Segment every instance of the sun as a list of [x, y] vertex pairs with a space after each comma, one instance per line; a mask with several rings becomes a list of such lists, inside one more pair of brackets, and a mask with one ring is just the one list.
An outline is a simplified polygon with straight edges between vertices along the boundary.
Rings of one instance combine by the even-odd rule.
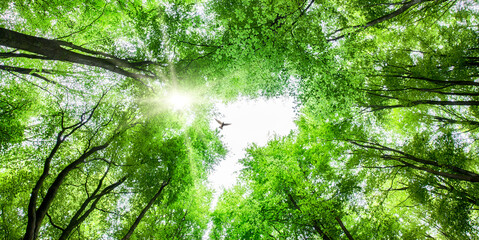
[[188, 109], [192, 102], [192, 101], [190, 96], [177, 92], [173, 92], [168, 98], [168, 102], [171, 108], [176, 111]]

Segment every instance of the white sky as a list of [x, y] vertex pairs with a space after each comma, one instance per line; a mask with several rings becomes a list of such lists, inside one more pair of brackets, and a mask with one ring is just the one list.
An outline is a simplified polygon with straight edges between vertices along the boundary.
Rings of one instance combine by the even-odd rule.
[[[215, 191], [211, 205], [211, 209], [214, 209], [221, 194], [224, 188], [230, 188], [236, 183], [236, 179], [242, 166], [237, 161], [245, 156], [245, 149], [249, 144], [254, 143], [261, 145], [265, 145], [267, 141], [276, 135], [283, 136], [289, 134], [291, 130], [296, 128], [294, 123], [295, 117], [293, 99], [288, 97], [280, 97], [282, 98], [266, 99], [262, 98], [256, 99], [243, 99], [227, 104], [219, 103], [215, 105], [219, 114], [216, 118], [231, 125], [225, 127], [221, 130], [222, 140], [228, 148], [228, 153], [225, 159], [216, 166], [214, 170], [209, 176], [208, 180], [210, 185]], [[215, 130], [219, 125], [213, 118], [210, 123], [210, 127]], [[211, 222], [208, 228], [202, 239], [207, 239], [211, 229]]]
[[[265, 145], [269, 139], [276, 135], [283, 136], [289, 134], [291, 130], [295, 128], [294, 120], [295, 118], [293, 99], [288, 97], [280, 97], [282, 98], [266, 99], [262, 98], [258, 99], [243, 99], [227, 104], [216, 104], [216, 108], [220, 114], [216, 118], [232, 125], [224, 126], [221, 132], [222, 140], [226, 145], [228, 149], [228, 154], [225, 160], [219, 163], [213, 172], [209, 177], [209, 180], [215, 190], [219, 190], [224, 187], [228, 188], [235, 184], [238, 172], [242, 167], [237, 161], [244, 157], [245, 153], [244, 149], [253, 142], [259, 145]], [[214, 129], [220, 125], [212, 118], [209, 126]]]

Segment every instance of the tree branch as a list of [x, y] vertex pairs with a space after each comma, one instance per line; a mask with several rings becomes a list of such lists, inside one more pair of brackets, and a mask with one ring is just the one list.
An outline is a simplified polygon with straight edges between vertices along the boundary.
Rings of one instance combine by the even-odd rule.
[[54, 227], [58, 229], [63, 231], [64, 230], [63, 228], [59, 226], [54, 223], [52, 218], [48, 212], [46, 214], [49, 219], [50, 224]]
[[341, 228], [348, 238], [350, 240], [354, 240], [352, 236], [345, 226], [341, 220], [337, 215], [335, 218], [336, 220], [339, 224]]
[[165, 187], [170, 183], [171, 179], [171, 176], [168, 180], [162, 183], [160, 188], [154, 196], [153, 196], [148, 203], [142, 210], [138, 216], [135, 221], [130, 228], [127, 233], [122, 239], [122, 240], [126, 240], [129, 239], [142, 219], [146, 213], [151, 207], [156, 200], [160, 195]]

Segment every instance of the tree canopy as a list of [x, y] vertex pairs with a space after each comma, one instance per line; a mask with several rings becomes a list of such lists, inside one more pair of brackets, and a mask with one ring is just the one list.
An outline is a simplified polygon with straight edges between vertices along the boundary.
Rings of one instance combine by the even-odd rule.
[[[370, 0], [366, 1], [272, 0], [116, 0], [60, 1], [9, 0], [0, 2], [0, 235], [4, 239], [386, 239], [476, 239], [479, 234], [479, 108], [479, 3], [471, 0]], [[228, 154], [219, 130], [211, 129], [209, 124], [215, 115], [214, 102], [233, 101], [240, 97], [272, 97], [289, 95], [296, 100], [297, 130], [286, 136], [273, 138], [264, 146], [250, 145], [240, 163], [244, 166], [236, 185], [222, 193], [216, 207], [210, 208], [213, 191], [207, 184], [208, 173]], [[174, 94], [185, 94], [194, 100], [190, 105], [175, 105]]]

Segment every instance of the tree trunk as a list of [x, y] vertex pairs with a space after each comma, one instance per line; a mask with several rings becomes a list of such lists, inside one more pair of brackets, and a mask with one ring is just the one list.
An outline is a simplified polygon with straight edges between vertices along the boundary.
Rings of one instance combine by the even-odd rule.
[[415, 91], [426, 92], [435, 93], [443, 95], [462, 96], [479, 96], [479, 93], [475, 92], [449, 92], [439, 91], [439, 89], [442, 89], [447, 88], [452, 86], [454, 85], [449, 85], [451, 86], [445, 86], [437, 88], [422, 88], [408, 87], [392, 89], [360, 89], [369, 93], [378, 92], [400, 92], [412, 90]]
[[[122, 184], [128, 177], [123, 177], [118, 181], [110, 185], [101, 191], [101, 193], [97, 194], [102, 184], [103, 178], [100, 181], [97, 188], [92, 195], [85, 200], [82, 205], [77, 211], [71, 220], [68, 226], [63, 230], [62, 234], [58, 240], [64, 240], [68, 238], [72, 231], [84, 221], [95, 208], [100, 199], [105, 195], [111, 192], [115, 188]], [[94, 201], [93, 202], [88, 210], [82, 215], [82, 214], [90, 203], [90, 202]]]
[[[331, 240], [327, 235], [322, 229], [319, 225], [320, 225], [318, 221], [316, 220], [312, 220], [312, 225], [313, 227], [316, 231], [323, 239], [324, 240]], [[294, 207], [295, 208], [300, 211], [301, 211], [300, 207], [299, 206], [296, 202], [291, 194], [288, 194], [288, 196]]]
[[[130, 77], [144, 84], [141, 79], [155, 77], [152, 75], [140, 74], [125, 70], [122, 68], [128, 68], [142, 71], [133, 63], [131, 63], [127, 60], [116, 58], [108, 54], [94, 51], [86, 49], [68, 42], [48, 39], [27, 35], [0, 27], [0, 45], [33, 53], [38, 54], [38, 56], [29, 56], [32, 58], [51, 60], [55, 60], [97, 67], [125, 76]], [[75, 52], [64, 47], [72, 48], [82, 53]], [[28, 54], [23, 54], [20, 56], [28, 57]], [[91, 56], [91, 54], [102, 56], [100, 57]], [[8, 54], [3, 54], [4, 56], [8, 56]]]
[[[428, 160], [416, 157], [412, 155], [399, 150], [390, 148], [376, 143], [364, 142], [357, 141], [353, 140], [346, 140], [349, 142], [359, 147], [378, 150], [382, 152], [378, 157], [380, 157], [385, 160], [391, 160], [398, 161], [402, 163], [406, 166], [415, 169], [420, 170], [431, 173], [435, 175], [458, 180], [472, 182], [479, 182], [479, 174], [451, 165], [445, 164], [441, 164], [435, 161]], [[398, 154], [396, 155], [392, 155], [386, 154], [383, 152], [390, 152]], [[414, 162], [415, 164], [405, 161], [407, 160]], [[419, 164], [423, 166], [414, 165]], [[432, 169], [437, 168], [441, 170]]]
[[411, 0], [411, 1], [403, 3], [403, 4], [400, 8], [393, 12], [389, 14], [383, 16], [379, 18], [373, 20], [365, 24], [360, 26], [360, 27], [365, 28], [373, 26], [398, 16], [399, 15], [403, 13], [412, 7], [416, 5], [425, 2], [432, 1], [434, 0]]
[[[93, 148], [81, 155], [78, 159], [71, 163], [60, 172], [55, 180], [49, 188], [41, 204], [35, 212], [33, 209], [36, 202], [36, 198], [31, 197], [29, 207], [29, 216], [26, 233], [23, 240], [32, 240], [38, 238], [38, 233], [41, 226], [42, 222], [58, 191], [61, 185], [68, 174], [79, 165], [85, 161], [89, 156], [95, 153], [108, 147], [110, 143], [108, 142], [104, 144]], [[35, 193], [38, 197], [38, 189], [34, 188]], [[34, 192], [32, 190], [32, 197]]]
[[406, 75], [408, 76], [400, 75], [383, 75], [381, 76], [388, 77], [393, 77], [400, 78], [413, 79], [422, 80], [442, 86], [446, 85], [451, 86], [455, 85], [466, 86], [479, 86], [479, 82], [470, 81], [450, 80], [441, 80], [433, 79], [421, 76], [412, 76]]
[[[433, 1], [435, 0], [412, 0], [404, 3], [403, 2], [401, 7], [395, 11], [393, 12], [368, 22], [368, 23], [361, 25], [351, 26], [342, 28], [337, 30], [330, 35], [333, 35], [346, 29], [355, 28], [360, 28], [365, 29], [372, 26], [376, 25], [380, 23], [391, 19], [394, 18], [403, 13], [415, 5], [423, 3], [424, 2]], [[328, 39], [328, 41], [335, 41], [344, 38], [347, 34], [343, 34], [339, 36], [331, 39]]]
[[42, 186], [49, 173], [51, 160], [58, 150], [60, 146], [63, 142], [62, 136], [64, 132], [64, 129], [58, 133], [56, 142], [52, 150], [49, 155], [45, 160], [42, 174], [36, 183], [34, 188], [32, 190], [29, 202], [28, 209], [28, 215], [27, 213], [28, 218], [26, 232], [23, 240], [31, 240], [35, 239], [35, 231], [38, 221], [36, 210], [36, 206], [39, 193], [40, 189]]
[[[411, 101], [409, 102], [408, 103], [406, 99], [406, 103], [402, 104], [390, 105], [373, 105], [367, 106], [372, 109], [370, 110], [373, 111], [377, 111], [381, 110], [398, 108], [411, 107], [419, 105], [427, 105], [448, 106], [479, 106], [479, 101], [445, 101], [425, 100]], [[379, 95], [378, 96], [387, 98], [391, 98], [398, 99], [393, 97], [387, 96]]]
[[164, 188], [170, 183], [171, 179], [170, 177], [166, 182], [163, 182], [159, 190], [158, 191], [149, 202], [142, 210], [138, 216], [135, 221], [132, 225], [127, 233], [122, 239], [122, 240], [126, 240], [129, 239], [142, 219], [146, 213], [151, 207], [156, 200], [160, 195]]
[[336, 220], [339, 224], [341, 228], [348, 238], [350, 240], [354, 240], [352, 236], [345, 226], [341, 220], [337, 215], [335, 218]]
[[313, 228], [319, 233], [323, 240], [331, 240], [327, 235], [321, 228], [319, 225], [317, 220], [313, 220]]
[[418, 166], [408, 163], [403, 160], [401, 160], [393, 159], [399, 161], [405, 164], [405, 165], [414, 169], [425, 171], [435, 175], [440, 176], [451, 179], [470, 182], [479, 182], [479, 175], [475, 174], [475, 176], [473, 175], [469, 175], [450, 173], [444, 172], [425, 167]]
[[479, 122], [465, 119], [461, 120], [457, 120], [449, 118], [436, 116], [433, 116], [433, 118], [440, 122], [446, 123], [449, 124], [468, 124], [476, 126], [479, 126]]

